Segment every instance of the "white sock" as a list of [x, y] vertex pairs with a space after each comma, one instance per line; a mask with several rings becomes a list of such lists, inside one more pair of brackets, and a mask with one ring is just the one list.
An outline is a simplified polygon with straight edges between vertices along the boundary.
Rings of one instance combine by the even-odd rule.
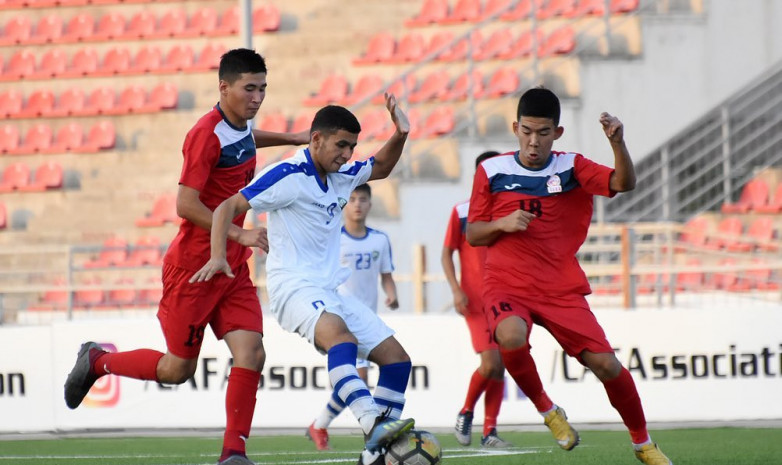
[[552, 408], [544, 412], [539, 412], [544, 418], [550, 413], [556, 410], [559, 407], [555, 404], [553, 404]]

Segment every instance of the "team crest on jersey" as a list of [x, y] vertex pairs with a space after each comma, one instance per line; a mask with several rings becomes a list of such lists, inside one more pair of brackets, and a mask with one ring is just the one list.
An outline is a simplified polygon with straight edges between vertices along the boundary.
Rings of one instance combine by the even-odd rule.
[[374, 260], [378, 260], [380, 254], [379, 251], [373, 251], [372, 254], [372, 259]]
[[562, 191], [561, 180], [558, 175], [554, 174], [555, 175], [550, 176], [546, 183], [548, 193], [561, 193]]
[[338, 197], [338, 201], [340, 209], [343, 209], [344, 207], [347, 203], [348, 202], [347, 199], [340, 197]]

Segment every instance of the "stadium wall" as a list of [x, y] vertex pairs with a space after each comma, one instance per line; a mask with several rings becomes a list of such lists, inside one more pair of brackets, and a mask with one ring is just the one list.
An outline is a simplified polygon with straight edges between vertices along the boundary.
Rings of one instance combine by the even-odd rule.
[[[143, 319], [74, 321], [34, 327], [0, 328], [0, 412], [0, 432], [59, 431], [137, 428], [221, 428], [224, 422], [224, 393], [230, 365], [228, 349], [211, 335], [205, 340], [195, 378], [179, 387], [107, 376], [97, 383], [80, 408], [72, 412], [65, 407], [62, 387], [81, 343], [89, 338], [115, 350], [129, 350], [143, 346], [164, 348], [156, 319]], [[682, 421], [782, 419], [782, 403], [775, 402], [782, 379], [782, 338], [777, 330], [782, 324], [782, 313], [776, 305], [741, 309], [666, 310], [637, 312], [606, 310], [596, 312], [623, 363], [631, 370], [643, 400], [649, 421]], [[405, 413], [415, 418], [420, 427], [450, 427], [463, 401], [469, 378], [478, 364], [463, 321], [455, 315], [426, 316], [392, 315], [386, 318], [412, 357], [414, 366]], [[330, 393], [324, 358], [298, 336], [283, 332], [269, 316], [265, 321], [265, 344], [268, 355], [253, 427], [306, 427], [323, 407]], [[609, 404], [601, 384], [572, 359], [566, 357], [548, 334], [540, 328], [533, 331], [531, 344], [545, 386], [554, 401], [566, 408], [574, 423], [621, 421]], [[501, 425], [542, 423], [532, 405], [508, 378], [506, 397], [499, 419]], [[336, 420], [334, 427], [357, 427], [353, 414], [345, 413]], [[481, 402], [475, 418], [482, 418]]]

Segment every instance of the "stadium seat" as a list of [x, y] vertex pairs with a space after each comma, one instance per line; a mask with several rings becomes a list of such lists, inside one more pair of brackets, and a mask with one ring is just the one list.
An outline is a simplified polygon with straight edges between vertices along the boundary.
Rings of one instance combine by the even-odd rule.
[[510, 5], [512, 0], [487, 0], [482, 11], [480, 16], [479, 21], [483, 21], [496, 14], [507, 9]]
[[450, 31], [437, 31], [430, 39], [424, 56], [427, 56], [436, 52], [439, 54], [435, 58], [439, 59], [439, 55], [447, 52], [450, 48], [449, 44], [454, 40], [454, 34]]
[[496, 58], [502, 60], [511, 60], [530, 56], [542, 43], [545, 38], [545, 35], [542, 30], [538, 29], [537, 28], [535, 36], [529, 30], [522, 32], [518, 38], [504, 51], [499, 53]]
[[769, 188], [767, 182], [760, 178], [754, 178], [747, 182], [742, 189], [739, 200], [735, 203], [724, 203], [721, 207], [721, 211], [726, 214], [737, 213], [746, 213], [768, 204], [769, 192]]
[[268, 114], [263, 118], [257, 128], [264, 131], [277, 132], [281, 133], [283, 132], [287, 132], [288, 126], [288, 122], [286, 117], [281, 113], [277, 112], [277, 113]]
[[[751, 288], [763, 291], [775, 291], [780, 289], [780, 283], [773, 278], [774, 274], [770, 268], [765, 267], [760, 269], [745, 271], [745, 281]], [[765, 259], [757, 257], [752, 259], [752, 265], [766, 265], [767, 263]]]
[[50, 79], [54, 77], [61, 76], [65, 74], [68, 67], [68, 57], [62, 49], [58, 48], [52, 48], [44, 53], [41, 58], [39, 66], [35, 72], [28, 77], [31, 79]]
[[5, 68], [0, 76], [0, 80], [7, 81], [16, 81], [33, 75], [36, 69], [36, 60], [35, 55], [27, 49], [21, 49], [12, 54]]
[[610, 7], [612, 14], [620, 14], [629, 13], [637, 10], [639, 6], [639, 0], [611, 0]]
[[16, 45], [29, 43], [32, 35], [33, 27], [29, 17], [25, 16], [13, 16], [7, 20], [2, 30], [2, 34], [0, 36], [0, 46]]
[[718, 222], [716, 235], [707, 239], [705, 244], [705, 248], [710, 250], [729, 249], [739, 247], [741, 236], [743, 232], [743, 224], [739, 218], [730, 216], [732, 217], [725, 217]]
[[73, 115], [78, 116], [90, 116], [110, 113], [116, 105], [116, 96], [114, 90], [111, 88], [102, 86], [94, 89], [90, 94], [81, 110], [74, 110]]
[[46, 8], [50, 8], [58, 6], [60, 0], [23, 0], [23, 6], [30, 8], [39, 8], [41, 9]]
[[65, 153], [77, 150], [78, 148], [82, 146], [84, 137], [82, 126], [75, 122], [70, 121], [59, 128], [52, 144], [47, 150], [43, 151], [43, 153]]
[[543, 7], [538, 10], [537, 17], [540, 20], [545, 20], [550, 18], [563, 17], [571, 17], [576, 8], [576, 0], [549, 0]]
[[51, 117], [64, 117], [73, 115], [83, 109], [86, 101], [84, 91], [79, 87], [72, 87], [67, 89], [60, 94], [56, 105], [49, 115]]
[[141, 236], [134, 244], [128, 257], [121, 265], [127, 267], [138, 267], [147, 265], [152, 266], [162, 266], [163, 256], [159, 238], [152, 236]]
[[184, 37], [193, 37], [206, 36], [217, 28], [218, 22], [218, 16], [216, 11], [210, 7], [202, 7], [193, 12], [190, 16], [187, 28], [184, 32]]
[[103, 241], [102, 248], [97, 257], [88, 261], [83, 264], [83, 268], [102, 268], [119, 265], [125, 263], [128, 258], [128, 252], [127, 250], [128, 244], [126, 240], [120, 237], [112, 236]]
[[190, 68], [189, 71], [204, 71], [218, 69], [221, 57], [227, 50], [224, 45], [217, 43], [208, 43], [200, 52], [197, 59]]
[[8, 218], [6, 205], [2, 202], [0, 202], [0, 230], [4, 229], [7, 227], [8, 223], [7, 218]]
[[348, 83], [346, 78], [342, 75], [336, 74], [332, 74], [324, 79], [321, 84], [319, 91], [315, 94], [308, 98], [304, 99], [303, 104], [309, 106], [320, 106], [332, 103], [343, 101], [347, 95]]
[[473, 57], [483, 42], [483, 37], [480, 30], [475, 30], [470, 35], [470, 39], [464, 38], [461, 39], [449, 49], [440, 54], [437, 59], [440, 61], [451, 62], [465, 60], [470, 52]]
[[567, 17], [574, 18], [589, 16], [603, 16], [605, 13], [606, 0], [579, 0], [575, 8], [567, 14]]
[[500, 19], [504, 21], [511, 21], [511, 22], [529, 19], [532, 13], [533, 6], [533, 2], [537, 12], [544, 6], [544, 0], [523, 0], [519, 0], [515, 7], [501, 15]]
[[213, 30], [208, 32], [208, 36], [226, 36], [239, 34], [240, 29], [240, 15], [238, 6], [234, 6], [225, 10], [220, 17], [219, 24]]
[[126, 48], [113, 47], [108, 50], [104, 56], [103, 62], [98, 70], [93, 74], [96, 76], [110, 76], [128, 74], [131, 66], [131, 56], [129, 50]]
[[437, 23], [448, 17], [449, 11], [448, 0], [426, 0], [423, 4], [421, 10], [416, 16], [405, 21], [404, 25], [410, 27], [425, 26], [433, 23]]
[[77, 151], [81, 153], [95, 153], [101, 150], [106, 150], [114, 148], [116, 141], [115, 125], [110, 121], [99, 121], [91, 127], [87, 135], [85, 142]]
[[148, 45], [140, 48], [136, 54], [133, 63], [128, 71], [131, 73], [137, 73], [142, 74], [149, 73], [153, 73], [159, 70], [162, 65], [163, 59], [161, 50], [158, 46]]
[[758, 213], [769, 213], [774, 214], [782, 212], [782, 183], [778, 183], [774, 191], [773, 195], [769, 197], [768, 202], [762, 205], [756, 205], [754, 210]]
[[367, 112], [360, 117], [361, 131], [359, 135], [359, 142], [380, 138], [378, 136], [385, 131], [386, 127], [390, 121], [387, 110], [383, 108], [379, 109], [374, 109]]
[[63, 277], [55, 280], [52, 284], [52, 288], [43, 292], [40, 298], [38, 305], [28, 309], [35, 310], [63, 310], [67, 308], [69, 299], [69, 294], [67, 290], [58, 289], [59, 287], [63, 287], [66, 285], [66, 281]]
[[148, 10], [141, 10], [132, 16], [127, 25], [125, 32], [121, 38], [127, 40], [135, 40], [149, 38], [155, 34], [155, 30], [157, 26], [157, 21], [155, 16]]
[[38, 191], [40, 192], [52, 189], [60, 189], [63, 185], [63, 169], [61, 165], [53, 161], [45, 161], [35, 171], [32, 181], [26, 186], [19, 187], [19, 191], [28, 192]]
[[[88, 288], [75, 290], [73, 296], [73, 304], [75, 309], [80, 310], [92, 309], [103, 304], [104, 300], [104, 293], [102, 289], [90, 289]], [[80, 287], [97, 286], [101, 285], [101, 281], [98, 277], [81, 282]]]
[[70, 65], [61, 77], [81, 77], [96, 74], [99, 66], [99, 58], [96, 50], [90, 46], [82, 49], [77, 50], [73, 56]]
[[134, 288], [128, 288], [128, 286], [135, 286], [135, 280], [129, 277], [124, 277], [115, 281], [114, 285], [119, 287], [110, 289], [106, 293], [105, 305], [110, 308], [124, 308], [133, 307], [137, 300], [137, 290]]
[[435, 99], [439, 99], [445, 96], [447, 92], [447, 86], [450, 81], [450, 78], [447, 71], [443, 70], [439, 70], [431, 73], [423, 79], [420, 87], [409, 95], [408, 99], [410, 103], [417, 103], [429, 101]]
[[457, 0], [457, 2], [449, 15], [437, 22], [440, 24], [453, 24], [467, 22], [477, 22], [481, 16], [481, 4], [480, 0]]
[[147, 93], [145, 89], [138, 85], [130, 85], [121, 91], [117, 103], [113, 109], [107, 111], [106, 114], [121, 115], [135, 113], [143, 113], [147, 112]]
[[[398, 79], [392, 82], [385, 91], [389, 94], [393, 94], [398, 100], [403, 100], [414, 90], [417, 84], [417, 78], [412, 74], [407, 74], [404, 79]], [[381, 104], [385, 102], [384, 97], [382, 93], [372, 99], [372, 103]]]
[[[704, 284], [705, 277], [703, 272], [699, 271], [690, 271], [676, 274], [676, 286], [678, 291], [697, 291], [702, 289], [705, 283]], [[686, 266], [698, 269], [703, 266], [701, 260], [695, 257], [688, 257], [685, 263]]]
[[100, 17], [91, 40], [102, 42], [117, 39], [124, 36], [126, 24], [126, 19], [122, 14], [115, 12], [109, 12]]
[[270, 32], [278, 31], [281, 24], [281, 15], [278, 9], [274, 5], [268, 4], [266, 5], [255, 9], [253, 13], [253, 30], [255, 33]]
[[711, 221], [705, 217], [701, 216], [690, 219], [683, 227], [679, 239], [682, 246], [677, 247], [677, 251], [685, 252], [692, 248], [701, 249], [705, 246], [711, 227]]
[[37, 153], [47, 150], [52, 144], [53, 135], [51, 127], [47, 124], [43, 123], [36, 123], [28, 129], [22, 142], [16, 149], [8, 152], [9, 154], [22, 155]]
[[411, 132], [411, 136], [419, 138], [427, 138], [439, 136], [453, 131], [455, 125], [454, 110], [452, 106], [438, 106], [429, 114], [423, 122], [421, 129], [416, 135]]
[[34, 34], [30, 39], [30, 43], [40, 44], [57, 42], [62, 36], [64, 28], [62, 17], [58, 14], [47, 14], [39, 19], [36, 25]]
[[169, 82], [164, 82], [154, 87], [149, 94], [149, 101], [147, 111], [157, 111], [165, 109], [173, 109], [178, 107], [178, 90], [176, 86]]
[[305, 131], [310, 129], [314, 116], [314, 112], [305, 112], [296, 117], [292, 123], [290, 131], [294, 133]]
[[24, 97], [17, 89], [10, 88], [0, 93], [0, 115], [3, 119], [16, 117], [16, 115], [20, 113], [23, 107]]
[[518, 74], [515, 68], [511, 67], [502, 67], [497, 70], [491, 75], [484, 91], [479, 96], [479, 98], [496, 98], [515, 92], [520, 87], [520, 82]]
[[193, 67], [194, 61], [194, 53], [192, 48], [187, 44], [179, 44], [181, 45], [176, 45], [169, 50], [163, 64], [157, 71], [159, 73], [169, 73], [185, 71]]
[[0, 127], [0, 154], [10, 153], [19, 147], [20, 141], [20, 134], [17, 126], [7, 124]]
[[0, 179], [0, 193], [6, 193], [29, 185], [30, 179], [30, 170], [27, 164], [19, 162], [8, 165], [4, 170]]
[[360, 65], [388, 62], [394, 55], [396, 48], [396, 40], [392, 34], [385, 32], [381, 32], [374, 35], [370, 40], [365, 53], [360, 57], [353, 60], [353, 64]]
[[63, 42], [79, 42], [87, 40], [92, 40], [95, 28], [95, 20], [90, 14], [82, 13], [71, 18], [65, 26], [64, 32], [60, 40]]
[[[719, 272], [714, 272], [708, 280], [707, 284], [710, 287], [718, 289], [738, 291], [739, 290], [748, 290], [749, 286], [745, 283], [740, 281], [738, 272], [732, 271], [717, 271]], [[719, 260], [718, 265], [730, 268], [737, 265], [737, 260], [732, 257], [727, 257]]]
[[479, 61], [492, 59], [503, 53], [507, 52], [513, 44], [513, 35], [510, 28], [501, 28], [503, 29], [496, 30], [480, 47], [474, 55], [474, 59]]
[[484, 93], [483, 78], [482, 74], [479, 70], [474, 69], [471, 74], [466, 72], [456, 78], [451, 86], [440, 99], [442, 101], [451, 101], [456, 100], [458, 101], [467, 99], [471, 91], [472, 98], [477, 98]]
[[562, 55], [571, 53], [574, 50], [576, 45], [575, 32], [573, 28], [568, 25], [557, 29], [547, 36], [538, 49], [538, 57], [543, 58], [556, 55]]
[[171, 38], [183, 36], [186, 34], [187, 24], [187, 15], [184, 9], [176, 8], [167, 11], [160, 19], [157, 27], [150, 38]]
[[56, 99], [52, 91], [46, 90], [37, 90], [30, 94], [24, 107], [16, 116], [20, 118], [33, 118], [50, 116], [55, 106]]
[[400, 39], [393, 56], [388, 59], [387, 62], [392, 63], [405, 63], [416, 62], [423, 58], [427, 50], [427, 43], [422, 35], [416, 32], [412, 32], [405, 35]]
[[150, 287], [139, 290], [137, 302], [141, 305], [156, 306], [158, 305], [162, 297], [162, 284], [159, 278], [151, 278], [146, 282]]
[[162, 194], [154, 202], [151, 212], [144, 217], [136, 220], [135, 224], [139, 227], [150, 227], [161, 226], [168, 222], [177, 223], [181, 220], [177, 215], [176, 206], [176, 194]]
[[384, 82], [383, 78], [379, 74], [370, 73], [362, 76], [354, 86], [352, 86], [351, 92], [343, 99], [342, 104], [347, 106], [355, 104], [378, 92], [382, 89]]

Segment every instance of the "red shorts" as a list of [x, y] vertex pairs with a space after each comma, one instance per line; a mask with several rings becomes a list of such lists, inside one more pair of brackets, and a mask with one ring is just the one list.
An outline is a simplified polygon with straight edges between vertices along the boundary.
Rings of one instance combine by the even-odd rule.
[[472, 345], [476, 353], [480, 353], [489, 350], [498, 350], [498, 346], [491, 334], [487, 317], [482, 308], [478, 305], [471, 305], [474, 300], [470, 299], [465, 318], [471, 337]]
[[195, 272], [167, 264], [163, 265], [163, 293], [157, 314], [166, 340], [168, 351], [181, 358], [192, 359], [198, 356], [202, 342], [206, 325], [211, 326], [213, 332], [218, 339], [222, 339], [225, 334], [234, 330], [245, 330], [263, 333], [261, 306], [254, 286], [250, 278], [248, 265], [245, 263], [234, 271], [235, 277], [231, 279], [222, 274], [216, 274], [210, 281], [190, 284], [189, 280]]
[[527, 336], [527, 342], [534, 323], [546, 328], [568, 354], [581, 361], [580, 355], [584, 350], [596, 353], [612, 353], [613, 349], [607, 340], [604, 331], [597, 321], [583, 295], [577, 294], [553, 297], [543, 296], [522, 296], [504, 291], [494, 291], [488, 290], [486, 296], [486, 314], [493, 335], [499, 322], [510, 316], [517, 316], [525, 320], [529, 329]]

